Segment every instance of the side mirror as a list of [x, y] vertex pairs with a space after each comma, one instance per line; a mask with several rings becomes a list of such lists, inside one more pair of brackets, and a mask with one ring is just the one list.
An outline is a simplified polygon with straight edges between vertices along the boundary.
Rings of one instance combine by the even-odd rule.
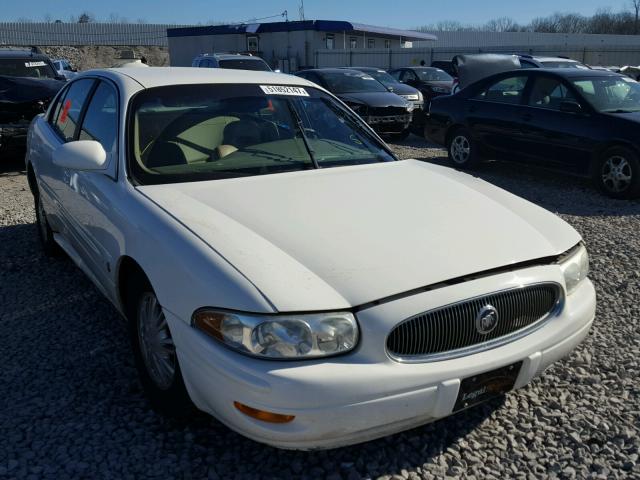
[[394, 92], [394, 88], [392, 86], [388, 86], [387, 89], [389, 92]]
[[583, 110], [581, 106], [578, 102], [574, 101], [562, 101], [559, 106], [560, 111], [566, 113], [571, 113], [576, 114], [583, 113]]
[[102, 146], [99, 142], [91, 140], [79, 140], [63, 144], [54, 150], [53, 155], [53, 161], [54, 165], [64, 168], [88, 171], [102, 170], [106, 168], [107, 158], [107, 154]]

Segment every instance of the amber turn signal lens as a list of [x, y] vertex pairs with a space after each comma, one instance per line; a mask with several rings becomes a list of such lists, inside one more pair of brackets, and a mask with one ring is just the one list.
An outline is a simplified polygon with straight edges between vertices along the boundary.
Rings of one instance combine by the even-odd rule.
[[238, 410], [246, 415], [261, 421], [280, 424], [285, 423], [291, 422], [296, 416], [290, 415], [286, 415], [269, 412], [256, 409], [248, 406], [234, 400], [234, 405]]

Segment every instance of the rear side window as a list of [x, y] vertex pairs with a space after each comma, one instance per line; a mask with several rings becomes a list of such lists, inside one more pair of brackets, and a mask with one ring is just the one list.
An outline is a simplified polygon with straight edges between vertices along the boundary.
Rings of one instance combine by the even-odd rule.
[[504, 78], [494, 83], [474, 97], [476, 99], [509, 104], [520, 104], [527, 81], [527, 76], [516, 76]]
[[115, 150], [118, 122], [117, 95], [114, 87], [102, 81], [95, 91], [86, 112], [80, 132], [79, 140], [94, 140], [101, 143], [106, 152], [112, 152]]
[[72, 141], [74, 138], [79, 119], [83, 108], [89, 94], [94, 83], [94, 79], [82, 79], [71, 84], [60, 104], [56, 109], [53, 126], [54, 130], [59, 134], [64, 141]]
[[554, 110], [560, 110], [560, 105], [563, 101], [576, 100], [574, 96], [562, 82], [561, 80], [548, 77], [541, 76], [535, 79], [528, 102], [529, 106]]

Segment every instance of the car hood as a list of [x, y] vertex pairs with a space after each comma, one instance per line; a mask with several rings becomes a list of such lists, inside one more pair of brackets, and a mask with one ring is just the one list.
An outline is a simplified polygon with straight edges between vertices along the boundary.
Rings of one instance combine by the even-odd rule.
[[29, 102], [35, 100], [48, 99], [54, 96], [66, 82], [53, 79], [38, 79], [26, 77], [22, 77], [0, 76], [0, 101], [5, 102], [16, 102], [14, 103]]
[[356, 93], [340, 94], [336, 96], [346, 103], [353, 102], [358, 103], [362, 103], [374, 108], [385, 107], [407, 107], [407, 101], [394, 93], [390, 92], [358, 92]]
[[439, 87], [444, 88], [451, 89], [453, 84], [453, 81], [424, 81], [420, 83], [425, 87]]
[[520, 198], [469, 175], [447, 168], [412, 160], [192, 183], [142, 186], [137, 188], [206, 243], [254, 284], [272, 303], [278, 311], [305, 311], [348, 308], [450, 279], [522, 262], [560, 254], [578, 243], [581, 236], [560, 218]]
[[411, 86], [401, 83], [397, 82], [399, 83], [388, 84], [393, 90], [394, 91], [390, 93], [393, 93], [403, 95], [417, 94], [419, 91], [415, 88]]

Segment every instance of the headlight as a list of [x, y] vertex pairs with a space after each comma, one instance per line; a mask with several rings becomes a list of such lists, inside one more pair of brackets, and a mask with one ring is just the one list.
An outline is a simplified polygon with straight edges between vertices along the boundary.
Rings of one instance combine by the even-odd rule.
[[418, 96], [418, 101], [420, 102], [424, 102], [424, 98], [422, 92], [420, 91], [419, 90], [417, 94]]
[[589, 263], [588, 254], [585, 246], [581, 244], [560, 261], [560, 267], [563, 273], [567, 292], [568, 295], [574, 291], [583, 280], [587, 278], [589, 271]]
[[296, 359], [324, 357], [346, 352], [354, 348], [358, 340], [358, 327], [354, 316], [348, 312], [339, 312], [308, 314], [262, 315], [220, 311], [206, 308], [194, 312], [192, 320], [193, 326], [215, 339], [233, 349], [253, 356], [276, 359]]

